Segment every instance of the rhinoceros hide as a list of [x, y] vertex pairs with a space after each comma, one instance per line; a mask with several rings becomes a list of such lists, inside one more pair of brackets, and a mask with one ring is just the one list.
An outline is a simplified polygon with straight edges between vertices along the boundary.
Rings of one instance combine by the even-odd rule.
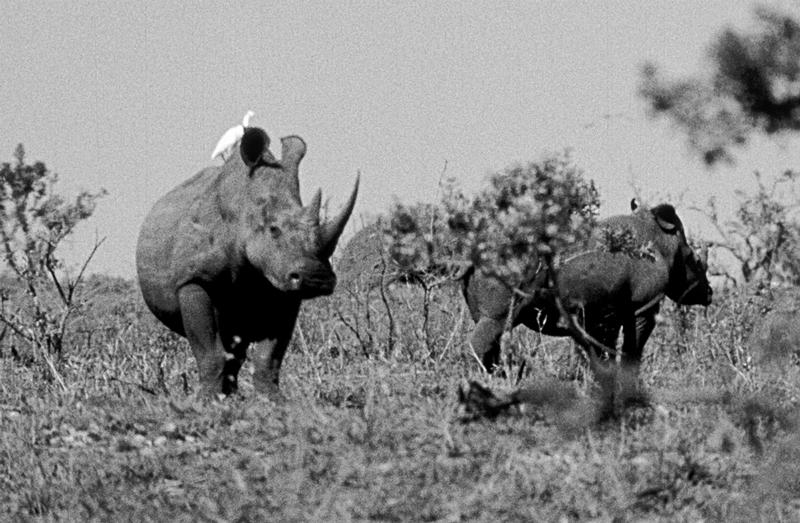
[[[682, 305], [708, 305], [711, 301], [712, 292], [707, 279], [705, 262], [688, 245], [682, 223], [671, 205], [663, 204], [651, 209], [635, 207], [632, 214], [611, 217], [600, 223], [596, 234], [587, 244], [577, 247], [574, 254], [567, 253], [557, 272], [557, 288], [552, 288], [545, 272], [539, 274], [520, 292], [515, 292], [477, 267], [467, 272], [463, 280], [463, 292], [476, 326], [471, 338], [471, 345], [488, 371], [499, 362], [501, 335], [509, 318], [511, 327], [521, 324], [545, 334], [558, 336], [575, 335], [574, 330], [568, 329], [555, 300], [556, 295], [569, 314], [581, 319], [586, 332], [601, 345], [614, 348], [621, 330], [623, 334], [622, 358], [625, 362], [638, 365], [646, 342], [655, 325], [655, 317], [665, 296]], [[616, 251], [603, 244], [603, 230], [626, 231], [636, 248], [632, 251]]]
[[299, 184], [299, 165], [306, 151], [306, 144], [297, 136], [282, 138], [282, 158], [276, 159], [269, 151], [269, 136], [260, 128], [246, 128], [237, 154], [233, 154], [221, 167], [207, 167], [169, 192], [157, 201], [143, 223], [138, 240], [136, 259], [139, 281], [145, 301], [154, 315], [172, 330], [188, 338], [197, 361], [201, 385], [208, 392], [232, 393], [237, 387], [237, 375], [251, 343], [256, 343], [254, 354], [256, 388], [267, 391], [277, 391], [280, 367], [302, 300], [332, 293], [336, 280], [329, 259], [355, 204], [359, 179], [342, 211], [330, 221], [321, 224], [319, 215], [321, 195], [318, 191], [308, 206], [301, 204]]

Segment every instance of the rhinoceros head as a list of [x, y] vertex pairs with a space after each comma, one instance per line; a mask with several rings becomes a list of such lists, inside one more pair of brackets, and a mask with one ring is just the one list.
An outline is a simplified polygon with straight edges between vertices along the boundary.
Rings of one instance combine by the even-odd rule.
[[666, 204], [660, 204], [649, 211], [660, 229], [666, 235], [668, 243], [674, 251], [671, 261], [669, 283], [666, 293], [669, 298], [679, 304], [686, 305], [701, 305], [708, 306], [711, 302], [713, 293], [707, 278], [707, 272], [706, 255], [700, 256], [691, 248], [686, 239], [684, 227], [673, 206]]
[[336, 278], [329, 261], [337, 242], [354, 207], [358, 189], [358, 178], [346, 204], [338, 216], [325, 223], [320, 222], [321, 191], [317, 192], [309, 205], [302, 206], [299, 191], [298, 166], [305, 153], [305, 143], [297, 136], [282, 138], [282, 156], [279, 162], [268, 152], [269, 138], [263, 130], [249, 127], [243, 135], [240, 147], [241, 158], [248, 170], [242, 201], [243, 208], [238, 210], [244, 254], [249, 265], [262, 272], [272, 285], [281, 291], [296, 292], [304, 298], [330, 294], [334, 289]]

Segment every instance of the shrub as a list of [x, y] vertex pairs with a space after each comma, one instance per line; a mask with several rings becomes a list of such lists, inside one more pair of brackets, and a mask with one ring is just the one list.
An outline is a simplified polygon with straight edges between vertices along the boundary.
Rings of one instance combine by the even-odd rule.
[[392, 211], [387, 238], [391, 246], [412, 269], [427, 270], [431, 267], [471, 265], [515, 288], [520, 286], [543, 267], [544, 261], [551, 260], [557, 265], [559, 252], [588, 235], [595, 221], [599, 205], [599, 197], [593, 182], [586, 180], [583, 171], [574, 164], [568, 152], [543, 156], [539, 161], [509, 167], [490, 176], [487, 187], [472, 197], [467, 196], [452, 179], [447, 182], [440, 204], [432, 213], [431, 226], [421, 222], [419, 214], [398, 203]]
[[91, 216], [95, 209], [98, 198], [104, 195], [105, 191], [94, 193], [84, 191], [78, 194], [74, 201], [68, 201], [53, 192], [59, 177], [40, 162], [26, 165], [24, 148], [20, 143], [15, 151], [15, 164], [3, 163], [0, 168], [0, 244], [3, 250], [2, 259], [18, 285], [16, 290], [26, 297], [21, 303], [15, 299], [13, 308], [7, 298], [15, 291], [6, 289], [0, 297], [0, 321], [17, 336], [26, 341], [47, 364], [53, 376], [59, 377], [50, 356], [60, 357], [63, 351], [65, 335], [70, 317], [78, 305], [78, 288], [88, 264], [103, 240], [98, 240], [75, 276], [71, 276], [63, 261], [57, 254], [58, 247], [79, 223]]
[[[721, 238], [709, 245], [729, 252], [736, 261], [736, 267], [746, 283], [755, 282], [769, 286], [773, 283], [800, 285], [800, 228], [797, 221], [798, 206], [795, 191], [798, 173], [787, 169], [768, 186], [763, 180], [759, 172], [753, 173], [758, 187], [753, 195], [737, 190], [736, 219], [723, 222], [718, 216], [715, 199], [709, 199], [708, 209], [703, 211], [715, 227]], [[715, 271], [735, 280], [738, 272], [725, 267], [716, 267]]]

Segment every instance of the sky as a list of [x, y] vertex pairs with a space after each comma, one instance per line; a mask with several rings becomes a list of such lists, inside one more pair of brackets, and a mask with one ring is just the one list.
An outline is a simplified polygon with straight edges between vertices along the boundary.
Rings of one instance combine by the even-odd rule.
[[[769, 174], [800, 164], [798, 140], [758, 141], [738, 155], [737, 165], [709, 169], [690, 155], [683, 136], [663, 121], [650, 119], [637, 91], [639, 69], [645, 60], [655, 61], [669, 77], [701, 73], [708, 65], [704, 55], [711, 38], [726, 25], [744, 29], [752, 24], [752, 3], [709, 0], [656, 2], [626, 1], [428, 2], [258, 1], [214, 2], [5, 0], [0, 18], [0, 161], [11, 161], [16, 143], [24, 143], [29, 161], [40, 160], [60, 175], [60, 191], [68, 196], [81, 189], [107, 189], [94, 216], [84, 224], [64, 248], [68, 262], [77, 265], [90, 250], [95, 235], [106, 238], [89, 271], [134, 277], [136, 235], [147, 212], [160, 196], [207, 165], [218, 138], [250, 109], [256, 113], [250, 123], [265, 128], [272, 138], [298, 133], [309, 145], [299, 176], [305, 200], [320, 186], [334, 213], [345, 201], [357, 172], [361, 172], [361, 189], [350, 231], [366, 217], [387, 210], [393, 202], [435, 201], [442, 169], [470, 190], [478, 189], [488, 173], [569, 147], [575, 160], [598, 185], [605, 215], [626, 212], [636, 184], [648, 200], [680, 197], [685, 209], [714, 195], [728, 202], [734, 188], [751, 186], [753, 169]], [[760, 2], [800, 16], [800, 5], [789, 1]], [[678, 207], [691, 232], [694, 220]]]

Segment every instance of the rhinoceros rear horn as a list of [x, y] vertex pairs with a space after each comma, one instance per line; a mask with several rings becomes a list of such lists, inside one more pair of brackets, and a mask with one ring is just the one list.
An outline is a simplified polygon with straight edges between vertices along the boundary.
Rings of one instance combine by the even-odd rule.
[[653, 208], [651, 211], [656, 221], [663, 231], [670, 233], [673, 233], [680, 229], [682, 225], [673, 206], [668, 204], [662, 204]]
[[246, 127], [240, 142], [240, 154], [245, 164], [249, 167], [253, 167], [260, 162], [264, 154], [265, 150], [268, 151], [268, 147], [270, 143], [270, 139], [263, 129], [255, 127]]
[[335, 218], [322, 226], [320, 233], [321, 242], [320, 257], [327, 260], [332, 255], [338, 240], [353, 210], [358, 192], [360, 178], [360, 174], [356, 179], [352, 192], [345, 206]]

